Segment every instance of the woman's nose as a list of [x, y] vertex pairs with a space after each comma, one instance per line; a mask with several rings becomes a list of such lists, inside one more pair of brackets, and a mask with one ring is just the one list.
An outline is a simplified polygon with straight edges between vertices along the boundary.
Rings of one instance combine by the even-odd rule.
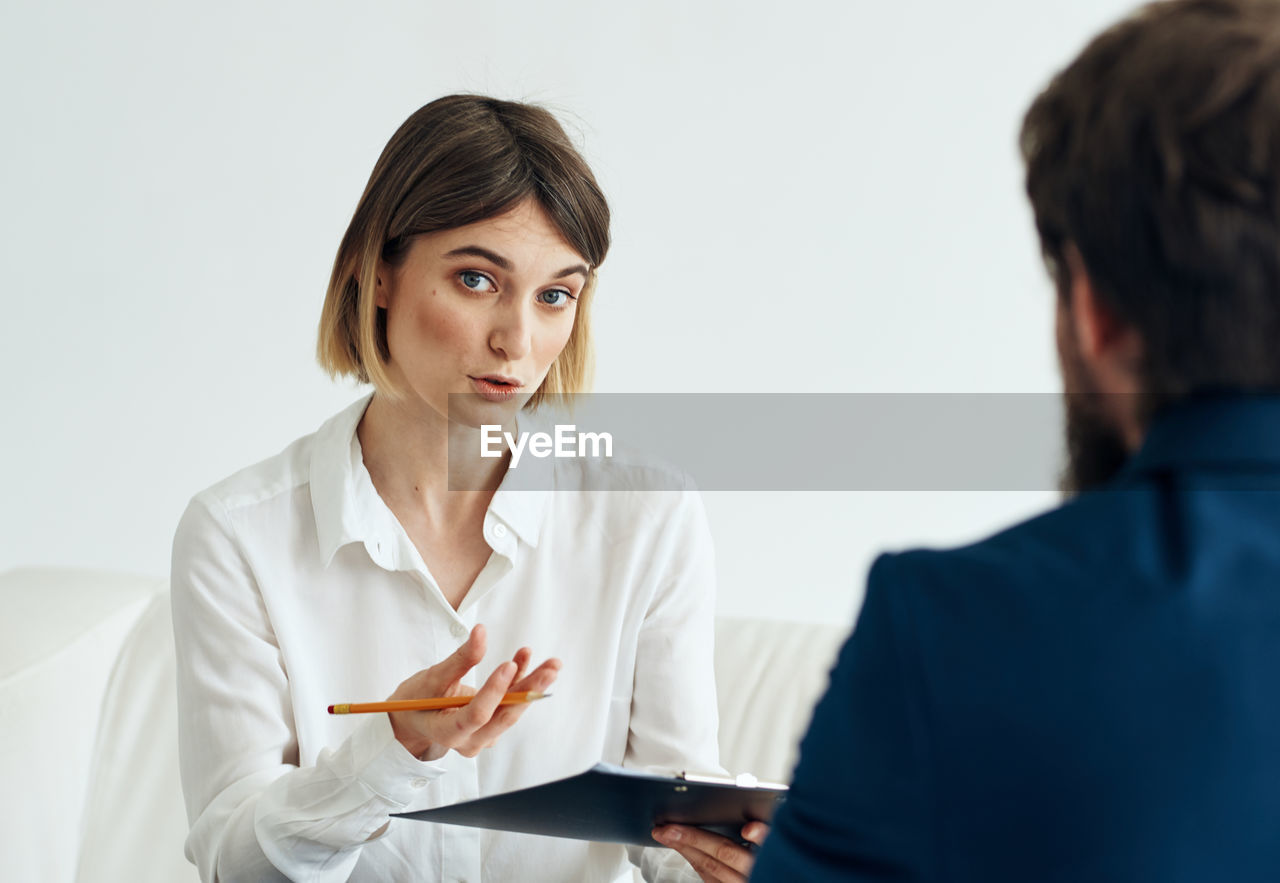
[[501, 305], [495, 311], [494, 324], [491, 330], [489, 341], [491, 348], [502, 355], [508, 361], [516, 361], [527, 355], [531, 348], [532, 322], [528, 306], [520, 301]]

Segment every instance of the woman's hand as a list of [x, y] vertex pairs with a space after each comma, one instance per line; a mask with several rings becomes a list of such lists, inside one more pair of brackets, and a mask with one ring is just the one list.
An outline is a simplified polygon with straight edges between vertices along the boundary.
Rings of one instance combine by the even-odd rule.
[[[675, 850], [683, 856], [706, 883], [745, 883], [754, 863], [754, 855], [750, 850], [727, 838], [698, 828], [678, 825], [667, 825], [655, 829], [652, 835], [655, 840]], [[770, 829], [764, 822], [749, 822], [741, 829], [742, 838], [758, 845], [762, 845]]]
[[394, 735], [408, 751], [423, 760], [436, 760], [452, 749], [470, 758], [493, 744], [499, 736], [515, 723], [529, 704], [524, 703], [499, 707], [499, 703], [506, 692], [545, 691], [555, 679], [561, 666], [559, 659], [548, 659], [530, 673], [525, 673], [532, 655], [529, 648], [521, 647], [512, 659], [498, 666], [478, 691], [459, 682], [484, 657], [486, 641], [484, 626], [476, 625], [463, 645], [449, 657], [432, 667], [418, 672], [402, 682], [389, 699], [398, 700], [475, 694], [472, 702], [461, 708], [430, 711], [389, 712]]

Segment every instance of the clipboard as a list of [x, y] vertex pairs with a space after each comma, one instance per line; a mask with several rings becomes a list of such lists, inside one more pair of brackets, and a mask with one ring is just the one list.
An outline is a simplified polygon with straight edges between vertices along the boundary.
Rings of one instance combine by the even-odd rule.
[[660, 845], [650, 837], [653, 827], [663, 824], [683, 824], [707, 829], [741, 843], [741, 826], [752, 820], [768, 822], [787, 794], [787, 786], [758, 782], [751, 776], [740, 776], [736, 780], [683, 773], [674, 777], [641, 772], [601, 762], [583, 773], [532, 787], [432, 809], [396, 814], [392, 817], [574, 839], [648, 846]]

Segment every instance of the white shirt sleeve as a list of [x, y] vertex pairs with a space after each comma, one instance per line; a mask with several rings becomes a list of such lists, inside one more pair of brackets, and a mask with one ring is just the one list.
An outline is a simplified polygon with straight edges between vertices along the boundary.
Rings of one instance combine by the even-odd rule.
[[320, 881], [347, 880], [359, 858], [360, 849], [388, 820], [388, 814], [405, 808], [418, 789], [443, 773], [443, 765], [418, 761], [394, 738], [387, 715], [371, 715], [336, 749], [322, 751], [315, 765], [299, 769], [297, 737], [292, 720], [287, 677], [266, 609], [252, 571], [219, 504], [196, 497], [186, 511], [175, 535], [171, 577], [177, 661], [180, 767], [191, 830], [185, 848], [204, 881], [262, 880], [287, 878]]
[[[623, 765], [670, 773], [674, 770], [721, 773], [717, 738], [718, 716], [714, 667], [715, 563], [711, 536], [701, 498], [695, 491], [684, 492], [665, 533], [660, 536], [652, 558], [666, 562], [639, 633], [628, 742]], [[658, 883], [701, 879], [676, 851], [657, 846], [648, 848], [628, 847], [629, 858], [641, 868], [644, 879]]]

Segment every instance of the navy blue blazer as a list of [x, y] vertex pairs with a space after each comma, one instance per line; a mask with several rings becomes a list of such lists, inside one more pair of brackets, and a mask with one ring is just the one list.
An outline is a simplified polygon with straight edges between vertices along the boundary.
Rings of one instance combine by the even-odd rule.
[[1039, 881], [1280, 881], [1280, 397], [1232, 396], [1181, 403], [1155, 421], [1143, 446], [1113, 483], [976, 544], [950, 551], [916, 551], [879, 557], [870, 572], [864, 605], [802, 744], [793, 787], [757, 860], [753, 881], [931, 880], [1024, 883]]

